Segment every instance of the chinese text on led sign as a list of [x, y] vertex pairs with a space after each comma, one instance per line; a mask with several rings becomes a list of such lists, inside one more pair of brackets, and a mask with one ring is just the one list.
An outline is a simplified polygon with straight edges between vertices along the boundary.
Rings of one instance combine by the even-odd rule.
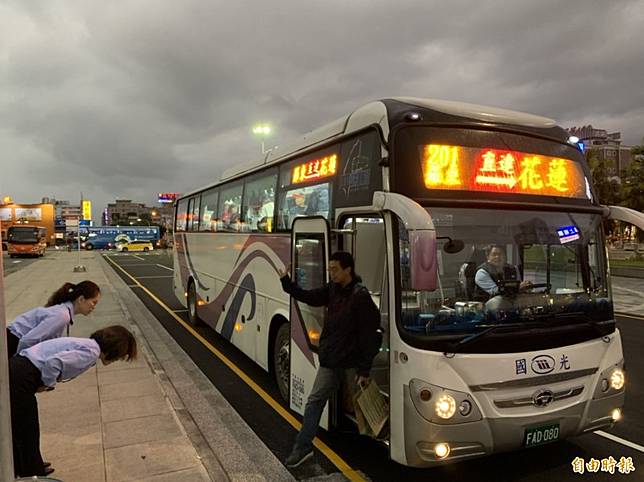
[[326, 177], [334, 175], [336, 173], [337, 165], [337, 154], [333, 154], [322, 158], [313, 160], [312, 160], [294, 167], [292, 173], [292, 184], [302, 183], [307, 181]]
[[583, 172], [578, 164], [572, 160], [522, 152], [493, 149], [431, 144], [423, 146], [422, 163], [423, 176], [425, 187], [433, 189], [451, 189], [545, 195], [581, 198], [585, 197]]

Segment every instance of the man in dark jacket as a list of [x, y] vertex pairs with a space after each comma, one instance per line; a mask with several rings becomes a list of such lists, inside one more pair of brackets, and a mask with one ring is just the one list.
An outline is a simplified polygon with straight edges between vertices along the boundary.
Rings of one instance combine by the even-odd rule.
[[297, 300], [312, 306], [327, 306], [327, 318], [320, 337], [318, 351], [320, 366], [305, 408], [303, 423], [292, 451], [286, 461], [286, 466], [291, 468], [298, 466], [313, 455], [313, 442], [325, 404], [344, 380], [346, 369], [356, 369], [356, 383], [365, 387], [370, 382], [369, 373], [373, 359], [379, 350], [382, 337], [380, 329], [379, 310], [373, 302], [367, 288], [360, 284], [361, 278], [354, 273], [354, 260], [349, 252], [336, 252], [330, 257], [328, 270], [332, 282], [321, 288], [310, 290], [302, 290], [290, 278], [287, 270], [280, 273], [282, 286], [284, 290]]

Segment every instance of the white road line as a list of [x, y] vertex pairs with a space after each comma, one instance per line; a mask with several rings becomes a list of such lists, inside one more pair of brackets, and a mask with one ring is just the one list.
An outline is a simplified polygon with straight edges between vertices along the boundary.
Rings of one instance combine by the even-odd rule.
[[140, 257], [136, 255], [133, 255], [131, 256], [140, 260], [145, 261], [145, 259]]
[[13, 264], [17, 264], [22, 262], [22, 260], [16, 260], [12, 261]]
[[183, 309], [181, 310], [173, 310], [174, 313], [181, 313], [188, 312], [188, 310], [187, 309]]
[[134, 277], [137, 279], [144, 279], [161, 278], [173, 278], [173, 276], [168, 276], [158, 275], [156, 276], [146, 276]]
[[606, 432], [599, 430], [594, 432], [596, 434], [603, 437], [626, 446], [634, 449], [644, 453], [644, 446], [639, 445]]
[[158, 266], [162, 268], [164, 268], [171, 271], [174, 271], [173, 268], [170, 268], [161, 264], [156, 264], [156, 266]]

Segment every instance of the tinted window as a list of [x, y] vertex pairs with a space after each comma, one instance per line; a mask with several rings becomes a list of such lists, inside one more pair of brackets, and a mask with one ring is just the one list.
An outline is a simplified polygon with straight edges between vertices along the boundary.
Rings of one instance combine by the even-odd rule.
[[202, 194], [201, 205], [201, 210], [199, 230], [202, 231], [217, 231], [217, 214], [218, 192], [216, 189], [212, 189]]
[[188, 201], [185, 199], [178, 202], [177, 206], [175, 227], [175, 231], [180, 232], [186, 230], [187, 212], [187, 207]]
[[310, 186], [297, 187], [281, 193], [280, 197], [278, 217], [278, 229], [285, 230], [291, 229], [293, 221], [296, 217], [303, 216], [322, 216], [328, 220], [330, 216], [330, 183], [326, 183]]
[[241, 213], [241, 206], [243, 185], [240, 183], [230, 186], [226, 186], [221, 189], [217, 212], [219, 221], [217, 230], [233, 232], [238, 232], [243, 231], [246, 227], [242, 224]]
[[277, 181], [277, 171], [276, 169], [255, 179], [247, 181], [245, 186], [244, 193], [243, 209], [245, 214], [244, 219], [250, 231], [257, 232], [269, 232], [273, 231], [273, 225], [275, 194], [275, 189]]

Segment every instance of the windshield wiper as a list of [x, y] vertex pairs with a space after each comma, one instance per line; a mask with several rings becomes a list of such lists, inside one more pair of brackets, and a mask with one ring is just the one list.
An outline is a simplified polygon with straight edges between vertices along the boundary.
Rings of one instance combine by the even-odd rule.
[[465, 345], [469, 344], [475, 340], [479, 339], [492, 332], [502, 327], [506, 328], [510, 328], [525, 327], [527, 323], [508, 323], [506, 324], [484, 325], [480, 325], [479, 327], [485, 326], [485, 330], [473, 334], [466, 337], [460, 340], [459, 342], [451, 344], [451, 351], [444, 352], [445, 357], [449, 354], [453, 355], [459, 352], [460, 348], [461, 348]]

